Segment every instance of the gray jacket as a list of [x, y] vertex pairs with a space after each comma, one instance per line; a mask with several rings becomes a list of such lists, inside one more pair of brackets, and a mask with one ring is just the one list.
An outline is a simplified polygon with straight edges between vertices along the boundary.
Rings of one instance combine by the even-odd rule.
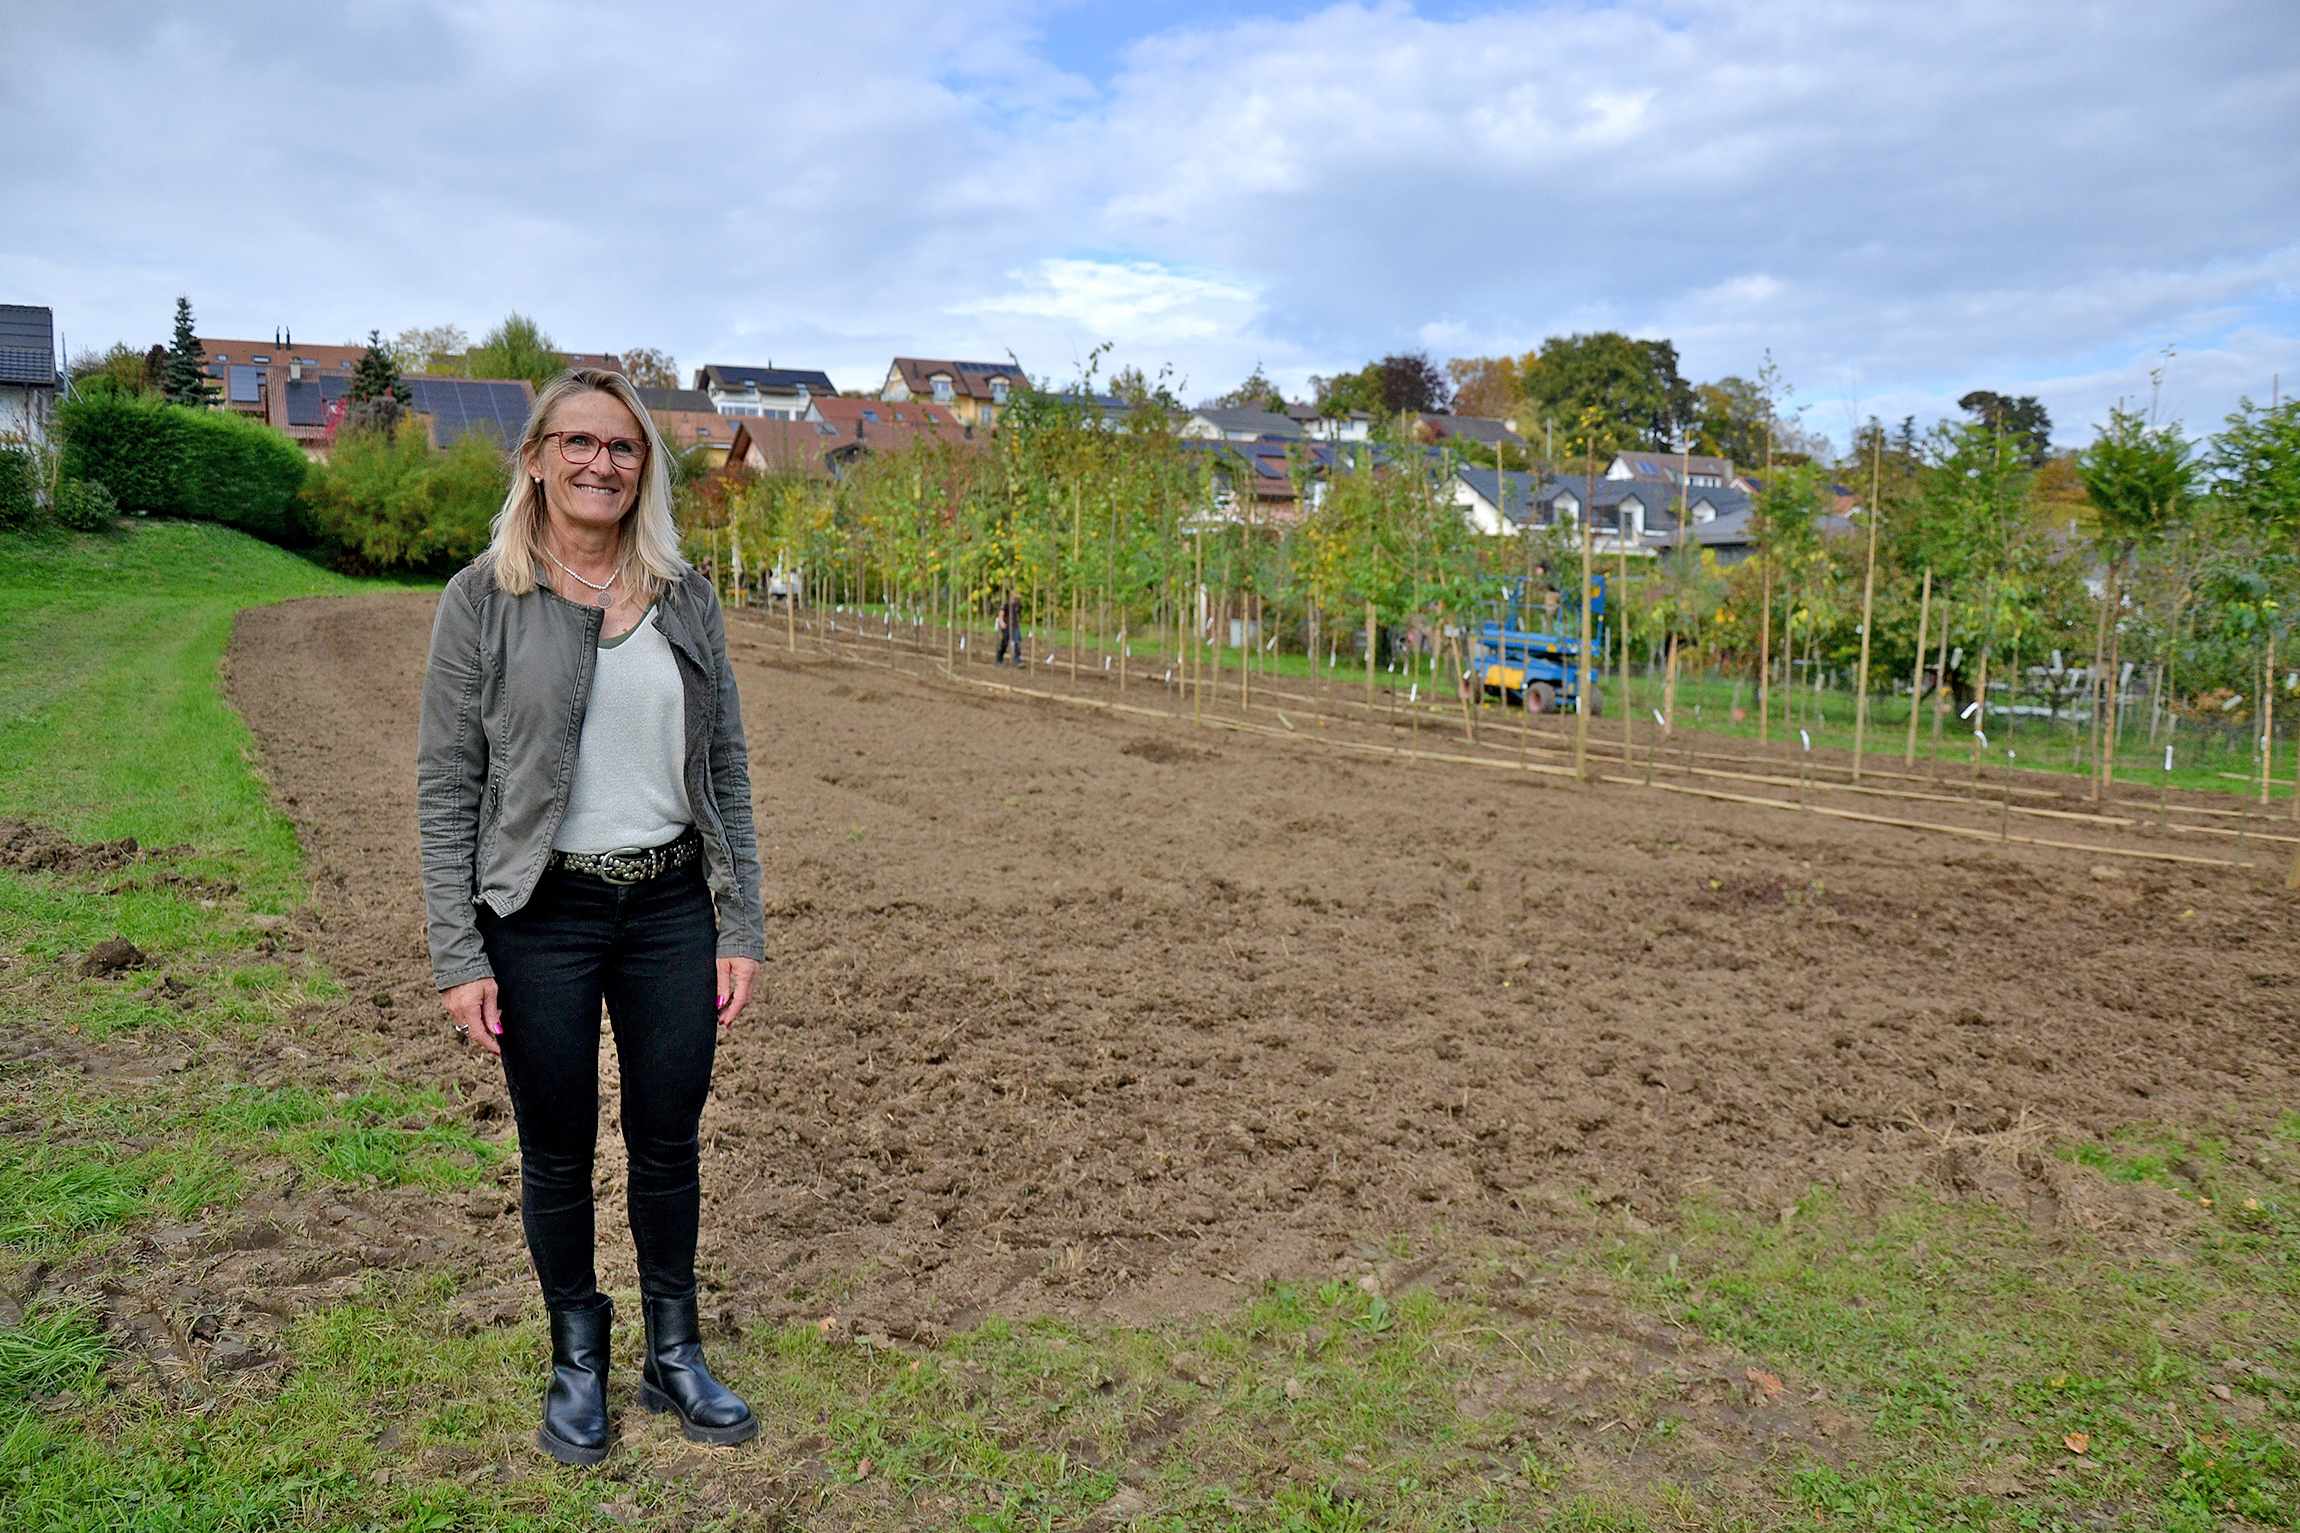
[[[505, 917], [524, 907], [540, 879], [569, 798], [603, 617], [601, 609], [571, 602], [542, 585], [523, 597], [503, 592], [484, 559], [467, 567], [448, 584], [439, 604], [424, 683], [418, 746], [418, 806], [430, 955], [438, 989], [493, 975], [475, 920], [478, 901]], [[762, 876], [756, 848], [745, 743], [720, 607], [711, 583], [693, 569], [663, 591], [653, 618], [673, 648], [685, 688], [687, 789], [704, 845], [707, 877], [717, 906], [719, 956], [765, 959]]]

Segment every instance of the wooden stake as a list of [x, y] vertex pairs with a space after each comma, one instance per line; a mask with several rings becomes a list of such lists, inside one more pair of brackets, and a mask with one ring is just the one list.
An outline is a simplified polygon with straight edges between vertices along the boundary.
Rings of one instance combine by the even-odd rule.
[[1882, 430], [1881, 422], [1873, 448], [1872, 502], [1870, 506], [1860, 651], [1858, 669], [1855, 736], [1852, 763], [1852, 780], [1859, 781], [1865, 741], [1874, 604], [1874, 582], [1881, 508], [1876, 504], [1881, 488], [1881, 454]]
[[1612, 604], [1618, 651], [1621, 695], [1619, 702], [1624, 723], [1624, 765], [1634, 765], [1633, 731], [1635, 710], [1630, 705], [1630, 685], [1629, 627], [1626, 618], [1627, 566], [1626, 561], [1627, 527], [1623, 510], [1618, 500], [1616, 506], [1617, 562], [1617, 587]]
[[[2271, 770], [2273, 755], [2273, 685], [2275, 665], [2275, 636], [2273, 630], [2269, 634], [2260, 696], [2262, 704], [2260, 712], [2261, 768], [2260, 802], [2264, 808], [2270, 799]], [[2300, 797], [2300, 782], [2296, 782], [2295, 793]], [[2300, 778], [2300, 768], [2296, 768], [2296, 778]]]
[[1373, 707], [1375, 686], [1374, 679], [1374, 668], [1377, 630], [1375, 602], [1369, 597], [1366, 602], [1365, 629], [1366, 642], [1365, 705], [1370, 716]]
[[1578, 780], [1587, 782], [1587, 744], [1591, 680], [1590, 649], [1592, 638], [1591, 590], [1592, 578], [1592, 516], [1588, 486], [1594, 482], [1593, 443], [1590, 470], [1580, 517], [1580, 622], [1576, 661], [1577, 667], [1576, 716], [1574, 738], [1574, 772]]
[[[1764, 540], [1760, 549], [1761, 571], [1761, 605], [1760, 670], [1758, 682], [1758, 745], [1763, 746], [1768, 739], [1770, 664], [1770, 631], [1772, 576], [1771, 556], [1773, 537], [1768, 518]], [[1768, 493], [1774, 488], [1771, 473], [1771, 429], [1767, 426], [1766, 468]]]
[[1912, 688], [1904, 766], [1913, 769], [1917, 735], [1917, 722], [1922, 692], [1922, 662], [1928, 636], [1930, 591], [1932, 580], [1932, 569], [1927, 565], [1924, 572], [1920, 612], [1920, 627], [1915, 646], [1912, 667]]
[[1949, 661], [1949, 624], [1948, 607], [1944, 603], [1944, 624], [1941, 632], [1936, 674], [1936, 698], [1929, 753], [1932, 777], [1937, 782], [1939, 770], [1939, 756], [1944, 716], [1952, 695], [1946, 685], [1946, 668]]

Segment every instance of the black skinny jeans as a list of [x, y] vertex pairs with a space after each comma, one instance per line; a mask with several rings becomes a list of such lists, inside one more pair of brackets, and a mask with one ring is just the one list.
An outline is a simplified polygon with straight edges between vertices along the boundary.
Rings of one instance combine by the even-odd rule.
[[500, 991], [502, 1059], [520, 1136], [523, 1228], [549, 1310], [583, 1309], [596, 1301], [593, 1167], [598, 1115], [598, 1040], [602, 1000], [610, 1016], [621, 1068], [621, 1123], [629, 1161], [628, 1204], [642, 1290], [648, 1298], [692, 1298], [700, 1203], [698, 1121], [709, 1087], [716, 1045], [716, 919], [700, 860], [650, 882], [620, 887], [581, 873], [546, 872], [526, 906], [506, 919], [480, 907], [479, 927]]

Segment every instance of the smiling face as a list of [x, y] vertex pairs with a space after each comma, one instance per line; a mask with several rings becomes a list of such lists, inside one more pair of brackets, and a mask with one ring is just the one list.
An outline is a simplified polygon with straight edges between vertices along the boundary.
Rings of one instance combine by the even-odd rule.
[[[567, 541], [587, 541], [604, 531], [611, 531], [634, 506], [646, 465], [644, 460], [631, 468], [617, 466], [607, 444], [635, 441], [645, 445], [645, 433], [628, 409], [611, 394], [584, 391], [560, 403], [547, 424], [548, 435], [523, 455], [523, 472], [542, 478], [548, 515], [554, 529]], [[588, 465], [569, 464], [561, 448], [569, 436], [586, 436], [601, 445]]]

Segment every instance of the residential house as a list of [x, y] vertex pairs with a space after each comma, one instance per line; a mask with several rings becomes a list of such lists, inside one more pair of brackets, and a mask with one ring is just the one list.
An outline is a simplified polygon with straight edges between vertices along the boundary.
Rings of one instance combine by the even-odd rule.
[[1281, 442], [1306, 440], [1309, 434], [1302, 423], [1290, 415], [1253, 409], [1203, 406], [1187, 413], [1178, 433], [1183, 439], [1240, 442]]
[[1640, 448], [1616, 453], [1604, 474], [1608, 480], [1620, 480], [1640, 478], [1659, 479], [1675, 485], [1681, 478], [1687, 486], [1698, 488], [1735, 487], [1738, 483], [1733, 463], [1729, 458], [1683, 454]]
[[1456, 439], [1491, 449], [1504, 447], [1514, 452], [1526, 448], [1526, 441], [1515, 431], [1514, 422], [1491, 418], [1425, 413], [1416, 416], [1416, 423], [1424, 439], [1434, 442]]
[[858, 397], [834, 397], [813, 399], [806, 419], [835, 427], [841, 436], [881, 450], [907, 445], [925, 435], [968, 440], [974, 436], [952, 409], [929, 401], [891, 401]]
[[1540, 475], [1521, 471], [1499, 471], [1475, 467], [1456, 468], [1451, 485], [1451, 497], [1473, 530], [1488, 536], [1514, 536], [1539, 515], [1536, 500], [1544, 481]]
[[1203, 436], [1181, 438], [1182, 449], [1209, 458], [1209, 476], [1213, 491], [1213, 514], [1217, 519], [1275, 529], [1293, 525], [1322, 506], [1326, 484], [1334, 474], [1352, 472], [1355, 463], [1349, 451], [1327, 443], [1275, 441], [1232, 442]]
[[44, 306], [0, 304], [0, 440], [19, 439], [36, 444], [46, 443], [53, 418], [59, 383], [52, 310]]
[[1487, 535], [1513, 536], [1524, 531], [1576, 525], [1586, 501], [1591, 508], [1593, 547], [1602, 554], [1650, 557], [1688, 541], [1715, 553], [1722, 565], [1746, 558], [1755, 546], [1749, 523], [1753, 506], [1748, 494], [1730, 486], [1695, 487], [1656, 477], [1590, 479], [1465, 467], [1454, 471], [1451, 497], [1473, 529]]
[[[217, 381], [216, 404], [270, 424], [316, 455], [327, 451], [346, 406], [353, 372], [366, 347], [295, 344], [283, 334], [276, 343], [225, 338], [201, 338], [210, 376]], [[536, 392], [525, 380], [478, 379], [411, 373], [402, 378], [411, 395], [410, 409], [423, 419], [433, 444], [444, 448], [472, 429], [484, 430], [508, 447], [524, 432]], [[572, 354], [591, 366], [615, 360], [602, 354]]]
[[944, 406], [964, 425], [984, 430], [994, 429], [1011, 394], [1029, 388], [1029, 379], [1020, 367], [1008, 364], [897, 357], [892, 362], [879, 396], [887, 402], [926, 401]]
[[811, 420], [745, 419], [738, 421], [727, 463], [762, 473], [817, 478], [840, 478], [854, 462], [867, 453], [903, 448], [924, 440], [946, 440], [970, 445], [984, 441], [950, 410], [924, 401], [893, 402], [858, 398], [815, 398], [811, 402]]
[[847, 445], [835, 427], [826, 423], [762, 417], [738, 419], [726, 467], [781, 477], [797, 477], [830, 480], [843, 471], [844, 462], [834, 457]]
[[683, 449], [701, 444], [711, 448], [710, 467], [715, 470], [726, 466], [740, 419], [720, 414], [707, 390], [642, 386], [635, 389], [661, 434], [674, 446]]
[[348, 387], [348, 379], [366, 347], [297, 344], [283, 332], [270, 344], [252, 340], [201, 337], [198, 341], [206, 356], [208, 375], [215, 381], [214, 404], [284, 428], [279, 414], [285, 399], [274, 399], [286, 383], [314, 383], [323, 378], [334, 378]]
[[1357, 411], [1338, 416], [1326, 416], [1313, 404], [1289, 403], [1284, 413], [1300, 427], [1303, 435], [1311, 439], [1333, 443], [1362, 443], [1371, 439], [1373, 417], [1369, 412]]
[[805, 419], [810, 400], [819, 396], [834, 396], [837, 391], [825, 372], [807, 369], [777, 368], [770, 364], [764, 367], [713, 364], [697, 369], [693, 389], [707, 394], [716, 413], [738, 417], [789, 420]]

